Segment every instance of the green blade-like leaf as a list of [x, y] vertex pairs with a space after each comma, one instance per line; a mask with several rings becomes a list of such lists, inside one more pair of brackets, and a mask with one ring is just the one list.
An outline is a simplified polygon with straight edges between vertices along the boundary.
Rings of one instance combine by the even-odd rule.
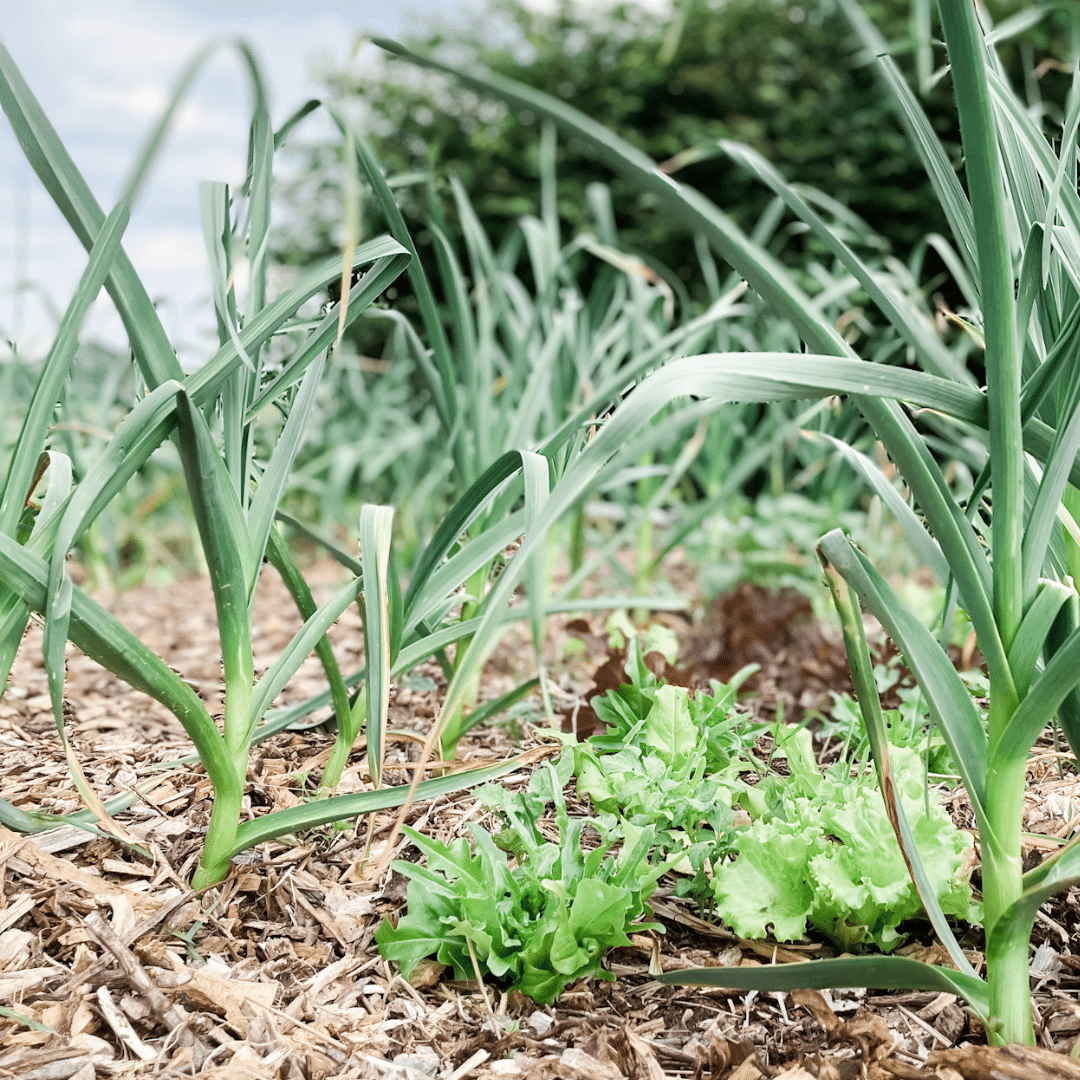
[[39, 535], [31, 537], [28, 547], [36, 551], [52, 550], [54, 563], [69, 552], [88, 526], [165, 439], [175, 425], [176, 396], [181, 384], [167, 381], [137, 402], [66, 502], [48, 515], [39, 517]]
[[284, 145], [292, 131], [303, 120], [322, 105], [321, 100], [313, 98], [306, 101], [291, 114], [274, 134], [274, 150], [280, 149]]
[[[676, 360], [642, 382], [615, 411], [596, 436], [565, 471], [533, 526], [526, 532], [518, 551], [487, 597], [488, 614], [506, 602], [520, 578], [525, 559], [559, 515], [574, 505], [607, 464], [664, 405], [679, 397], [691, 395], [719, 401], [798, 399], [851, 391], [858, 393], [859, 408], [869, 410], [876, 425], [895, 424], [894, 429], [878, 431], [895, 460], [906, 452], [918, 465], [922, 453], [926, 478], [916, 492], [923, 509], [938, 496], [941, 509], [933, 506], [935, 534], [941, 539], [951, 526], [955, 531], [954, 550], [946, 553], [951, 565], [968, 556], [970, 563], [965, 600], [969, 613], [981, 603], [990, 635], [994, 629], [980, 575], [987, 571], [979, 542], [946, 488], [921, 439], [902, 427], [906, 420], [896, 404], [868, 396], [873, 394], [924, 395], [915, 387], [942, 387], [960, 406], [974, 413], [979, 408], [974, 391], [920, 372], [902, 372], [855, 360], [779, 354], [737, 354]], [[443, 709], [456, 709], [467, 678], [487, 659], [483, 650], [492, 647], [491, 636], [482, 627], [449, 685]], [[986, 655], [1008, 671], [1003, 652], [995, 657], [992, 636]], [[981, 786], [972, 788], [978, 800]], [[973, 535], [965, 538], [963, 528]]]
[[1038, 593], [1025, 615], [1009, 653], [1009, 662], [1021, 699], [1028, 692], [1037, 662], [1042, 653], [1052, 626], [1063, 604], [1076, 596], [1075, 590], [1057, 582], [1044, 579], [1040, 584]]
[[393, 508], [367, 504], [360, 509], [360, 535], [361, 557], [365, 569], [364, 584], [364, 626], [365, 656], [368, 675], [366, 684], [367, 714], [366, 724], [369, 765], [374, 786], [381, 786], [386, 727], [389, 704], [391, 659], [389, 585], [388, 581]]
[[54, 591], [50, 591], [46, 607], [43, 652], [49, 690], [56, 727], [63, 738], [64, 726], [64, 686], [66, 671], [65, 646], [67, 641], [73, 594], [73, 583], [70, 577], [64, 574]]
[[975, 380], [957, 361], [941, 341], [929, 320], [919, 312], [881, 275], [875, 275], [858, 256], [786, 181], [767, 160], [749, 146], [728, 140], [720, 140], [718, 145], [730, 157], [753, 173], [775, 193], [800, 218], [856, 279], [899, 334], [914, 350], [922, 367], [931, 373], [974, 387]]
[[363, 570], [360, 561], [342, 549], [332, 541], [314, 531], [291, 515], [279, 509], [275, 514], [275, 519], [287, 525], [315, 544], [322, 548], [336, 561], [356, 577], [362, 577]]
[[981, 979], [952, 970], [903, 957], [887, 956], [846, 957], [788, 964], [776, 964], [758, 967], [714, 967], [664, 973], [657, 978], [665, 985], [717, 986], [739, 990], [784, 991], [803, 988], [820, 989], [857, 986], [894, 990], [905, 989], [934, 991], [955, 994], [963, 998], [982, 1019], [989, 1016], [989, 1001], [986, 985]]
[[42, 455], [46, 462], [49, 479], [48, 486], [37, 518], [31, 531], [31, 538], [42, 523], [50, 520], [70, 497], [72, 488], [72, 464], [69, 455], [53, 450], [46, 450]]
[[[265, 815], [240, 823], [232, 856], [266, 841], [304, 829], [405, 805], [409, 792], [408, 784], [348, 795], [335, 796]], [[416, 789], [415, 800], [427, 800], [465, 790], [507, 775], [522, 767], [526, 760], [519, 757], [493, 765], [464, 770], [421, 782]]]
[[[305, 374], [291, 407], [286, 423], [276, 440], [272, 454], [260, 479], [248, 510], [247, 519], [255, 567], [261, 563], [278, 507], [285, 493], [293, 463], [301, 445], [310, 415], [315, 404], [327, 354], [323, 352], [318, 355]], [[249, 594], [254, 590], [255, 581], [248, 584]]]
[[1080, 682], [1080, 629], [1072, 633], [1055, 653], [1014, 712], [993, 748], [990, 761], [992, 773], [1006, 769], [1011, 762], [1025, 761], [1035, 741], [1066, 697]]
[[[446, 646], [471, 637], [481, 625], [482, 619], [478, 617], [472, 619], [454, 622], [404, 646], [392, 666], [391, 679], [398, 677]], [[295, 705], [273, 710], [264, 724], [258, 728], [253, 741], [259, 742], [288, 727], [331, 701], [331, 692], [327, 690]], [[366, 678], [366, 666], [344, 678], [346, 686], [356, 686]], [[577, 600], [577, 608], [570, 603], [549, 605], [548, 611], [578, 610], [583, 603], [586, 607], [592, 602]], [[524, 613], [516, 609], [511, 609], [502, 616], [507, 621], [525, 618]], [[617, 605], [611, 598], [601, 598], [600, 610], [608, 610]], [[685, 608], [685, 601], [679, 600], [679, 610]]]
[[[1051, 267], [1053, 228], [1057, 215], [1057, 209], [1066, 178], [1071, 176], [1075, 182], [1075, 159], [1070, 164], [1071, 154], [1062, 152], [1048, 195], [1045, 214], [1041, 264], [1041, 282], [1044, 288], [1048, 282]], [[1075, 147], [1080, 126], [1080, 93], [1078, 89], [1077, 74], [1075, 71], [1073, 84], [1069, 97], [1067, 111], [1063, 126], [1062, 147]]]
[[[525, 528], [535, 521], [549, 495], [549, 463], [547, 458], [533, 452], [521, 452], [525, 497]], [[545, 570], [543, 552], [539, 550], [531, 559], [527, 571], [528, 599], [534, 651], [537, 662], [542, 665], [541, 651], [543, 646]]]
[[245, 367], [254, 372], [254, 364], [241, 342], [238, 333], [237, 318], [231, 256], [231, 238], [230, 201], [228, 185], [219, 181], [204, 181], [199, 185], [200, 203], [204, 241], [209, 265], [215, 310], [219, 328], [227, 340], [231, 341]]
[[462, 70], [416, 53], [389, 39], [374, 37], [374, 44], [412, 63], [450, 74], [470, 88], [502, 99], [518, 109], [525, 109], [555, 122], [560, 127], [583, 140], [607, 165], [641, 188], [654, 194], [666, 211], [696, 231], [701, 230], [718, 254], [737, 268], [755, 289], [798, 328], [812, 348], [848, 356], [851, 351], [832, 325], [820, 315], [783, 266], [759, 245], [752, 244], [730, 219], [705, 197], [669, 178], [646, 155], [580, 111], [550, 95], [494, 73]]
[[1080, 871], [1069, 877], [1056, 877], [1037, 887], [1026, 890], [1021, 898], [1006, 908], [987, 934], [986, 949], [986, 960], [988, 966], [1000, 963], [1001, 958], [1014, 948], [1026, 948], [1031, 936], [1034, 923], [1041, 907], [1057, 893], [1080, 885]]
[[1043, 569], [1052, 534], [1058, 524], [1058, 515], [1071, 469], [1075, 461], [1080, 442], [1080, 395], [1069, 394], [1066, 406], [1067, 422], [1059, 427], [1039, 487], [1037, 496], [1027, 520], [1022, 542], [1022, 558], [1024, 593], [1026, 597], [1034, 594], [1036, 583]]
[[509, 451], [501, 456], [467, 489], [444, 519], [418, 560], [404, 598], [405, 630], [416, 624], [409, 620], [417, 599], [429, 578], [453, 545], [459, 539], [475, 516], [502, 484], [521, 468], [521, 453], [516, 451]]
[[253, 679], [250, 612], [248, 584], [257, 574], [249, 532], [236, 492], [201, 412], [195, 407], [183, 389], [177, 392], [179, 445], [192, 506], [213, 588], [226, 685], [225, 742], [234, 758], [244, 753], [252, 727], [250, 720], [250, 695]]
[[[318, 610], [310, 589], [295, 563], [287, 545], [276, 528], [271, 528], [267, 548], [267, 558], [281, 576], [302, 618], [307, 622]], [[329, 686], [335, 719], [339, 725], [346, 723], [350, 710], [348, 691], [330, 642], [325, 635], [317, 640], [314, 647], [326, 675]], [[254, 698], [258, 691], [258, 686], [253, 694], [252, 716], [255, 722], [261, 719], [262, 713], [256, 711]]]
[[1025, 425], [1041, 406], [1047, 394], [1059, 379], [1070, 373], [1080, 335], [1080, 301], [1078, 301], [1062, 324], [1059, 333], [1045, 359], [1035, 370], [1024, 384], [1021, 403], [1022, 417]]
[[803, 431], [804, 437], [824, 440], [850, 463], [855, 470], [880, 498], [887, 508], [893, 513], [919, 558], [944, 585], [950, 577], [950, 570], [938, 544], [928, 532], [922, 522], [877, 465], [866, 455], [826, 432]]
[[819, 543], [818, 552], [825, 566], [828, 582], [841, 623], [853, 683], [866, 729], [886, 811], [908, 870], [930, 921], [955, 966], [962, 972], [975, 977], [975, 972], [950, 927], [938, 900], [937, 892], [927, 873], [896, 788], [891, 766], [887, 731], [879, 700], [877, 685], [866, 639], [858, 597], [854, 588], [829, 561], [829, 553], [836, 545], [832, 542], [826, 544], [833, 532]]
[[30, 491], [31, 484], [46, 437], [78, 346], [78, 334], [85, 315], [98, 294], [120, 250], [120, 243], [128, 221], [128, 204], [120, 202], [103, 225], [91, 250], [90, 258], [62, 320], [55, 340], [49, 352], [26, 414], [7, 473], [0, 506], [0, 531], [13, 536]]
[[1080, 835], [1075, 835], [1070, 841], [1048, 856], [1039, 864], [1023, 875], [1023, 890], [1027, 892], [1041, 886], [1067, 880], [1080, 874]]
[[[396, 202], [373, 155], [361, 138], [354, 133], [353, 145], [357, 161], [393, 237], [410, 255], [407, 272], [416, 295], [433, 355], [437, 378], [429, 387], [437, 406], [446, 432], [455, 432], [457, 420], [457, 383], [452, 352], [431, 286]], [[328, 111], [344, 134], [349, 126], [347, 121], [331, 106]]]
[[358, 596], [363, 585], [363, 579], [357, 578], [340, 587], [333, 595], [309, 615], [301, 627], [254, 687], [251, 703], [251, 725], [256, 724], [315, 647], [316, 643], [322, 638], [342, 613]]
[[944, 652], [926, 628], [907, 612], [888, 584], [840, 530], [833, 530], [819, 541], [818, 549], [855, 590], [861, 601], [882, 624], [901, 650], [927, 700], [935, 720], [945, 737], [979, 820], [984, 843], [993, 843], [993, 833], [987, 828], [986, 799], [987, 748], [986, 737], [969, 693]]
[[[349, 292], [345, 328], [351, 325], [379, 295], [387, 289], [400, 275], [407, 265], [409, 256], [400, 246], [388, 238], [381, 237], [357, 249], [357, 256], [364, 252], [366, 262], [374, 250], [391, 253], [376, 257], [371, 268]], [[254, 397], [245, 414], [245, 423], [250, 423], [265, 406], [302, 378], [306, 369], [336, 338], [339, 328], [339, 317], [336, 310], [331, 310], [309, 336], [302, 350], [289, 360], [275, 378]]]
[[[232, 770], [220, 734], [197, 694], [185, 682], [106, 610], [75, 587], [73, 591], [69, 636], [71, 641], [86, 654], [133, 687], [158, 700], [174, 713], [196, 745], [212, 779]], [[44, 614], [47, 593], [48, 565], [10, 538], [0, 534], [0, 577], [33, 609]]]
[[[1011, 253], [1005, 221], [1005, 190], [1001, 174], [997, 132], [987, 78], [985, 47], [974, 9], [965, 3], [941, 4], [941, 20], [947, 43], [960, 122], [968, 189], [973, 213], [986, 346], [985, 352], [994, 510], [992, 518], [993, 604], [998, 630], [1006, 649], [1010, 647], [1033, 589], [1025, 591], [1021, 577], [1024, 504], [1022, 430], [1020, 410], [1021, 364], [1017, 343]], [[1011, 711], [1000, 690], [992, 696], [993, 726]]]
[[[106, 217], [5, 48], [0, 44], [0, 101], [27, 159], [87, 252], [93, 248]], [[124, 325], [144, 378], [152, 388], [169, 379], [182, 379], [182, 370], [150, 298], [125, 253], [121, 249], [105, 283]], [[124, 188], [128, 201], [142, 188], [148, 171], [176, 113], [198, 73], [217, 46], [212, 44], [199, 52], [182, 73], [166, 109], [149, 134]]]
[[893, 60], [889, 57], [887, 44], [856, 0], [839, 0], [841, 8], [875, 63], [875, 71], [898, 118], [908, 134], [909, 141], [919, 155], [955, 238], [970, 275], [977, 280], [978, 267], [974, 220], [970, 204], [958, 179], [951, 160], [945, 151], [922, 107]]
[[270, 117], [268, 85], [257, 56], [249, 44], [242, 40], [237, 42], [238, 52], [247, 71], [251, 95], [251, 122], [249, 132], [247, 174], [242, 192], [248, 199], [246, 250], [249, 266], [249, 275], [246, 322], [265, 305], [268, 247], [272, 178], [272, 160], [276, 145]]
[[[56, 534], [56, 543], [63, 550], [70, 550], [81, 534], [176, 425], [176, 393], [179, 383], [166, 382], [138, 402], [77, 488], [65, 512], [65, 517]], [[241, 333], [241, 339], [250, 352], [257, 349], [305, 302], [339, 274], [340, 262], [336, 259], [323, 261], [305, 275], [300, 282], [259, 313]], [[192, 401], [201, 406], [212, 399], [238, 360], [231, 341], [182, 385]], [[308, 340], [302, 351], [310, 362], [319, 356], [333, 336], [336, 323], [329, 315]], [[400, 246], [385, 238], [379, 238], [357, 250], [354, 266], [358, 266], [388, 250], [401, 252]], [[301, 375], [305, 364], [297, 362]]]
[[475, 727], [486, 722], [510, 708], [526, 697], [540, 685], [540, 679], [535, 677], [522, 683], [513, 689], [475, 709], [462, 719], [459, 733], [463, 735]]

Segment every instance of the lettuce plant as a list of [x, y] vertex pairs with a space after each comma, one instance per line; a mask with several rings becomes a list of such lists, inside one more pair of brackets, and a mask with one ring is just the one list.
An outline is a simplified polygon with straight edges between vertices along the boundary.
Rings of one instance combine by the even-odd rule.
[[[740, 677], [708, 694], [660, 683], [643, 664], [633, 638], [627, 660], [628, 683], [593, 700], [593, 707], [610, 730], [572, 747], [578, 793], [587, 796], [600, 813], [599, 824], [608, 833], [620, 831], [632, 842], [642, 828], [655, 829], [657, 845], [667, 854], [684, 855], [677, 869], [692, 869], [693, 877], [680, 876], [675, 892], [696, 897], [741, 936], [755, 938], [770, 932], [779, 940], [800, 940], [809, 926], [830, 937], [843, 951], [863, 951], [872, 944], [889, 952], [901, 942], [900, 923], [923, 913], [920, 896], [909, 876], [874, 774], [843, 757], [821, 775], [806, 728], [751, 723], [733, 706]], [[917, 751], [892, 747], [897, 789], [921, 848], [934, 854], [927, 873], [936, 897], [947, 914], [971, 920], [974, 914], [968, 878], [973, 865], [971, 836], [957, 829], [938, 801], [927, 799], [925, 769]], [[767, 731], [774, 743], [767, 764], [754, 752], [754, 739]], [[749, 827], [736, 826], [734, 808], [748, 811], [753, 820]], [[786, 776], [769, 767], [778, 759], [786, 761]]]
[[[924, 912], [919, 892], [910, 878], [874, 773], [860, 772], [851, 778], [847, 761], [820, 775], [807, 730], [797, 729], [784, 734], [777, 730], [791, 773], [789, 777], [770, 776], [748, 792], [754, 820], [748, 828], [736, 830], [728, 848], [736, 858], [715, 867], [713, 886], [717, 916], [744, 938], [762, 938], [771, 930], [777, 940], [798, 940], [809, 926], [829, 937], [843, 952], [863, 951], [868, 944], [889, 952], [902, 941], [899, 924]], [[933, 893], [945, 914], [975, 922], [979, 913], [973, 905], [968, 880], [973, 863], [971, 835], [958, 830], [940, 803], [926, 798], [926, 775], [918, 752], [891, 747], [897, 794], [921, 852], [926, 853], [925, 866]]]

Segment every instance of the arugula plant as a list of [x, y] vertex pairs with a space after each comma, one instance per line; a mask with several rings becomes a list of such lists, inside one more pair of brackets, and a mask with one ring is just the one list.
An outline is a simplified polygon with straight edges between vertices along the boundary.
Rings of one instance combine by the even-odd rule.
[[[1072, 580], [1080, 566], [1079, 529], [1072, 513], [1080, 507], [1080, 370], [1073, 360], [1080, 321], [1080, 202], [1072, 177], [1080, 110], [1080, 75], [1069, 100], [1059, 155], [1009, 86], [971, 0], [940, 0], [941, 22], [960, 119], [967, 189], [856, 0], [841, 2], [875, 61], [884, 90], [924, 162], [948, 220], [959, 265], [977, 303], [967, 320], [984, 344], [985, 389], [887, 275], [876, 275], [760, 155], [730, 142], [721, 147], [757, 175], [846, 267], [904, 343], [915, 371], [862, 359], [785, 269], [703, 196], [671, 179], [641, 152], [567, 104], [497, 75], [462, 71], [381, 40], [385, 49], [557, 123], [592, 148], [604, 163], [654, 197], [657, 205], [694, 229], [784, 318], [795, 324], [808, 349], [803, 354], [733, 353], [675, 359], [636, 385], [561, 478], [522, 541], [519, 557], [535, 547], [557, 516], [617, 460], [624, 441], [669, 402], [690, 394], [719, 401], [766, 401], [848, 395], [875, 432], [912, 495], [918, 516], [877, 469], [863, 472], [902, 525], [919, 556], [943, 583], [951, 584], [974, 627], [990, 676], [988, 729], [940, 645], [905, 609], [884, 579], [840, 531], [830, 533], [818, 545], [849, 635], [849, 654], [887, 808], [913, 880], [953, 967], [898, 957], [859, 957], [749, 970], [711, 969], [663, 976], [668, 981], [768, 990], [851, 985], [942, 990], [963, 996], [996, 1042], [1033, 1042], [1027, 960], [1031, 927], [1043, 902], [1080, 881], [1080, 836], [1025, 874], [1021, 856], [1023, 798], [1030, 747], [1055, 715], [1074, 752], [1080, 749], [1080, 604]], [[900, 648], [923, 689], [973, 805], [980, 841], [986, 938], [986, 978], [976, 973], [933, 894], [925, 863], [898, 797], [858, 611], [860, 601], [877, 616]], [[957, 498], [921, 430], [901, 404], [931, 413], [948, 438], [981, 442], [985, 463], [970, 499]], [[510, 571], [496, 584], [492, 597], [506, 597], [520, 578]], [[458, 675], [482, 659], [482, 646], [472, 646]], [[463, 691], [457, 677], [447, 690], [451, 702]]]
[[[425, 866], [398, 860], [391, 865], [409, 878], [406, 913], [396, 925], [385, 919], [374, 936], [383, 957], [398, 962], [406, 979], [421, 959], [433, 955], [463, 980], [491, 977], [545, 1005], [555, 1000], [567, 985], [585, 976], [613, 979], [600, 963], [609, 949], [630, 944], [629, 932], [662, 929], [657, 923], [638, 921], [650, 914], [647, 902], [669, 863], [651, 861], [652, 830], [643, 830], [633, 845], [624, 844], [616, 855], [607, 854], [615, 838], [602, 838], [598, 847], [582, 842], [589, 820], [569, 817], [563, 793], [573, 759], [565, 754], [557, 765], [548, 764], [532, 774], [526, 794], [516, 794], [494, 784], [476, 792], [484, 805], [500, 810], [508, 827], [494, 837], [478, 824], [469, 823], [474, 849], [463, 836], [448, 845], [406, 827], [404, 831], [426, 858]], [[549, 841], [539, 828], [540, 819], [548, 803], [554, 803], [558, 839]]]

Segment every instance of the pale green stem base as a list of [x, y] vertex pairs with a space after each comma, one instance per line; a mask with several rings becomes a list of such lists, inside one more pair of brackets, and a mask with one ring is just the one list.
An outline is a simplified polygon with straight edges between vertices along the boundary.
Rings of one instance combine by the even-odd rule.
[[[984, 921], [988, 931], [1009, 907], [1020, 898], [1022, 891], [1021, 829], [1024, 791], [1026, 782], [1026, 760], [1021, 759], [1000, 770], [990, 770], [987, 787], [993, 791], [988, 808], [993, 828], [1000, 846], [996, 852], [985, 840], [982, 845]], [[1024, 930], [1008, 937], [1004, 946], [986, 959], [992, 1022], [1001, 1026], [987, 1036], [1008, 1043], [1034, 1043], [1029, 975], [1029, 934]]]
[[220, 785], [215, 793], [207, 835], [199, 865], [192, 879], [192, 888], [196, 891], [219, 883], [227, 876], [236, 839], [243, 793], [242, 777], [234, 777], [227, 789]]
[[346, 725], [339, 724], [336, 739], [325, 767], [319, 787], [319, 794], [326, 794], [337, 786], [350, 756], [358, 734], [367, 719], [367, 696], [365, 691], [358, 695], [355, 705], [352, 709]]

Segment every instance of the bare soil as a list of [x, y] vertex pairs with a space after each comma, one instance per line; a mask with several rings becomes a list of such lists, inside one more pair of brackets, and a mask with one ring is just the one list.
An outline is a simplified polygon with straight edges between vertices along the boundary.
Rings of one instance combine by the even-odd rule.
[[[371, 876], [395, 815], [378, 816], [372, 858], [365, 863], [366, 821], [267, 843], [239, 857], [224, 885], [195, 896], [188, 888], [209, 814], [211, 786], [198, 764], [155, 770], [192, 752], [182, 730], [168, 712], [70, 648], [68, 666], [69, 732], [89, 783], [107, 800], [156, 775], [161, 782], [117, 818], [152, 857], [149, 861], [117, 842], [68, 828], [27, 837], [0, 829], [0, 1075], [35, 1080], [124, 1076], [333, 1080], [360, 1077], [537, 1080], [802, 1077], [1080, 1077], [1080, 1066], [1066, 1056], [1080, 1036], [1080, 906], [1077, 891], [1059, 897], [1037, 923], [1031, 980], [1040, 1048], [989, 1049], [977, 1022], [949, 995], [852, 991], [779, 995], [662, 986], [653, 973], [692, 966], [781, 962], [829, 953], [828, 945], [744, 941], [699, 916], [662, 884], [653, 906], [667, 933], [643, 934], [608, 958], [615, 982], [579, 982], [548, 1009], [493, 987], [454, 983], [433, 963], [408, 985], [378, 954], [371, 937], [383, 918], [403, 913], [405, 891], [401, 875]], [[750, 686], [756, 713], [797, 719], [847, 684], [842, 646], [799, 596], [743, 587], [696, 613], [663, 615], [683, 642], [678, 666], [657, 670], [686, 686], [727, 678], [749, 661], [762, 665]], [[0, 795], [23, 808], [68, 813], [80, 808], [51, 717], [38, 629], [30, 628], [0, 708]], [[190, 681], [215, 713], [220, 711], [220, 662], [212, 597], [203, 579], [98, 598]], [[559, 709], [584, 737], [595, 720], [587, 700], [619, 679], [598, 615], [554, 622], [547, 645]], [[255, 815], [303, 801], [326, 759], [333, 736], [313, 730], [281, 733], [252, 753], [245, 813]], [[1027, 831], [1064, 838], [1080, 826], [1080, 792], [1074, 760], [1046, 745], [1031, 761]], [[281, 582], [268, 570], [257, 601], [257, 664], [265, 668], [300, 624]], [[402, 679], [392, 701], [392, 728], [426, 733], [445, 682], [433, 663]], [[459, 750], [463, 766], [499, 759], [524, 748], [546, 755], [544, 738], [525, 720], [474, 731]], [[412, 825], [447, 839], [486, 813], [468, 792], [411, 808]], [[487, 667], [481, 699], [495, 696], [531, 673], [527, 637], [512, 634]], [[359, 617], [354, 607], [332, 632], [343, 671], [356, 670], [362, 653]], [[318, 663], [309, 659], [281, 700], [302, 701], [324, 687]], [[371, 784], [362, 745], [355, 751], [340, 791], [363, 790]], [[318, 599], [338, 580], [334, 566], [318, 565], [310, 572]], [[400, 740], [390, 758], [403, 766], [416, 746]], [[940, 960], [932, 945], [915, 940], [911, 954]], [[1028, 858], [1053, 844], [1032, 838]], [[962, 798], [952, 808], [965, 825]], [[506, 781], [525, 783], [525, 770]]]

